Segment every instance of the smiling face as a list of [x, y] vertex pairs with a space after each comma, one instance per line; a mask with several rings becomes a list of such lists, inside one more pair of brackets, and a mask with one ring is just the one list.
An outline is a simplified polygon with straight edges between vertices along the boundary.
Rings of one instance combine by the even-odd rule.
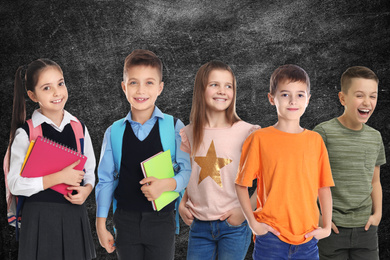
[[28, 95], [33, 101], [39, 103], [42, 114], [50, 118], [53, 116], [62, 115], [64, 107], [66, 103], [68, 98], [68, 94], [62, 72], [57, 68], [53, 66], [50, 66], [40, 72], [39, 76], [38, 81], [35, 87], [34, 92], [29, 90]]
[[161, 93], [163, 89], [163, 83], [161, 80], [159, 71], [155, 68], [150, 66], [134, 66], [130, 67], [127, 71], [127, 75], [122, 83], [122, 88], [126, 96], [128, 101], [131, 105], [132, 115], [139, 113], [151, 115], [153, 113], [155, 104], [157, 98]]
[[205, 98], [207, 110], [211, 112], [216, 112], [220, 113], [221, 112], [226, 113], [227, 108], [229, 107], [232, 102], [234, 96], [233, 83], [234, 80], [232, 75], [229, 71], [225, 70], [212, 70], [209, 75], [205, 92]]
[[347, 127], [351, 129], [358, 130], [362, 128], [362, 124], [366, 123], [372, 114], [375, 108], [377, 103], [378, 89], [378, 85], [376, 81], [371, 79], [357, 78], [352, 78], [349, 89], [348, 89], [347, 93], [341, 92], [339, 94], [339, 98], [341, 103], [344, 107], [344, 114], [339, 118], [342, 124]]
[[310, 96], [307, 91], [307, 84], [299, 81], [294, 82], [286, 81], [277, 85], [277, 89], [274, 95], [268, 94], [268, 97], [271, 104], [276, 106], [278, 115], [278, 121], [299, 121], [305, 110], [309, 102]]

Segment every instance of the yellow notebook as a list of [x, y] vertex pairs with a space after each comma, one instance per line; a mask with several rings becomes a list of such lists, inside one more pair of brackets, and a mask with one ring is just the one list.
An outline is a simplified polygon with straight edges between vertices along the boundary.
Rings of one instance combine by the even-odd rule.
[[[170, 178], [174, 177], [174, 172], [171, 157], [170, 150], [166, 150], [168, 151], [158, 153], [142, 162], [141, 163], [141, 168], [145, 177], [154, 177], [158, 179]], [[153, 208], [155, 211], [159, 211], [167, 205], [173, 201], [179, 196], [179, 192], [170, 191], [166, 191], [168, 192], [163, 192], [161, 196], [152, 202]]]
[[25, 157], [21, 170], [20, 175], [22, 175], [22, 172], [29, 156], [33, 147], [35, 143], [35, 140], [31, 140], [30, 144], [29, 145], [28, 150]]

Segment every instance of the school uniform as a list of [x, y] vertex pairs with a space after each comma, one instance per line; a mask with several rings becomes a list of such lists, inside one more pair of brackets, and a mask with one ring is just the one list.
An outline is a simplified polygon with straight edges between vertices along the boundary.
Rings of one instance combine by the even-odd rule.
[[[114, 197], [117, 202], [117, 208], [114, 215], [114, 224], [116, 231], [116, 248], [119, 259], [173, 259], [174, 252], [175, 219], [174, 214], [175, 202], [171, 203], [158, 212], [154, 211], [151, 202], [146, 199], [141, 190], [140, 182], [144, 177], [139, 163], [163, 150], [159, 129], [159, 123], [158, 118], [164, 118], [163, 114], [156, 106], [150, 119], [142, 125], [131, 118], [131, 112], [129, 112], [124, 121], [126, 125], [123, 137], [122, 154], [118, 185], [115, 189], [113, 184], [115, 168], [111, 140], [111, 126], [107, 129], [103, 141], [100, 162], [98, 169], [99, 182], [96, 188], [97, 217], [106, 218]], [[184, 124], [178, 119], [175, 125], [176, 157], [176, 161], [181, 170], [173, 177], [176, 181], [176, 187], [175, 191], [179, 192], [185, 188], [188, 182], [190, 174], [190, 162], [188, 154], [180, 150], [181, 138], [179, 133]]]
[[[20, 232], [18, 259], [62, 259], [66, 260], [91, 259], [96, 257], [95, 249], [90, 227], [87, 211], [85, 205], [75, 205], [66, 200], [63, 195], [51, 189], [43, 190], [43, 177], [31, 178], [24, 178], [19, 175], [29, 144], [29, 128], [27, 122], [21, 127], [16, 130], [14, 142], [11, 147], [10, 166], [8, 177], [8, 184], [12, 194], [26, 196], [22, 211], [22, 222]], [[60, 127], [56, 126], [51, 120], [43, 115], [39, 110], [35, 110], [32, 116], [32, 122], [34, 127], [41, 125], [43, 136], [77, 151], [77, 143], [70, 122], [77, 119], [65, 110]], [[94, 171], [96, 164], [91, 140], [87, 129], [83, 124], [84, 134], [84, 155], [88, 158], [85, 164], [85, 173], [83, 184], [91, 184], [94, 188], [95, 178]]]

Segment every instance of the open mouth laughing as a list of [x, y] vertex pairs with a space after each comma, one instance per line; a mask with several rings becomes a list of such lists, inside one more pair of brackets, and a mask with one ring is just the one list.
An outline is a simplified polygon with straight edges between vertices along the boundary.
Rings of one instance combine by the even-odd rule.
[[368, 109], [358, 109], [359, 114], [363, 116], [368, 116], [370, 114], [370, 110]]

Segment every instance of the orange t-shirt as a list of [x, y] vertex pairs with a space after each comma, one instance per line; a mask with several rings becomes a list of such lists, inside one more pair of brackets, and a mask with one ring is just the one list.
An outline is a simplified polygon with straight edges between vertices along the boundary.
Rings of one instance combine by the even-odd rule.
[[280, 232], [279, 239], [287, 243], [297, 245], [308, 242], [312, 237], [305, 239], [304, 234], [312, 231], [318, 227], [319, 217], [319, 210], [317, 205], [318, 189], [322, 187], [334, 186], [327, 151], [321, 136], [316, 132], [305, 130], [301, 133], [293, 134], [280, 131], [273, 127], [268, 127], [256, 131], [249, 136], [243, 145], [238, 174], [235, 182], [239, 185], [248, 187], [252, 186], [252, 181], [257, 177], [257, 198], [258, 206], [254, 214], [257, 221], [268, 224]]

